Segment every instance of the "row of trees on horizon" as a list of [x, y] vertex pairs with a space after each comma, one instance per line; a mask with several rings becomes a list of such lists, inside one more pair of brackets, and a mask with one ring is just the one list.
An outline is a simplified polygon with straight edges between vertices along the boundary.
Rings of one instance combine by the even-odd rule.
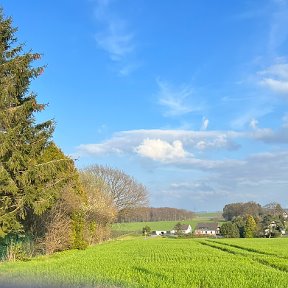
[[140, 207], [136, 209], [130, 209], [129, 213], [126, 214], [122, 214], [118, 216], [117, 222], [143, 222], [166, 221], [181, 221], [191, 219], [195, 217], [195, 213], [191, 211], [183, 209], [180, 209], [168, 207], [161, 207], [157, 208], [153, 207]]

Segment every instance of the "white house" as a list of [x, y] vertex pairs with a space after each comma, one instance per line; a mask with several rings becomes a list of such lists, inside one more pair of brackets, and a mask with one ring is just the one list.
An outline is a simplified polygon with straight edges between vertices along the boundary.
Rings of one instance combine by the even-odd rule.
[[272, 221], [264, 231], [264, 235], [267, 237], [269, 236], [270, 238], [271, 234], [271, 233], [275, 232], [277, 229], [278, 228], [278, 229], [281, 234], [281, 235], [285, 235], [286, 231], [285, 228], [284, 228], [277, 227], [277, 225], [275, 221]]
[[178, 227], [175, 226], [173, 230], [167, 231], [171, 234], [177, 234], [175, 233], [180, 232], [182, 234], [187, 234], [192, 233], [192, 229], [191, 225], [187, 224], [182, 224], [180, 225], [182, 226]]
[[192, 229], [191, 225], [187, 224], [183, 224], [179, 227], [177, 227], [175, 226], [173, 230], [170, 231], [171, 234], [176, 234], [177, 230], [178, 231], [183, 234], [187, 234], [192, 233]]
[[219, 223], [213, 222], [211, 223], [198, 223], [195, 229], [194, 233], [197, 235], [201, 235], [214, 236], [220, 234], [220, 228], [218, 224]]
[[174, 229], [169, 231], [162, 230], [158, 230], [152, 231], [152, 235], [156, 235], [161, 236], [169, 234], [177, 234], [175, 233], [179, 232], [183, 234], [187, 234], [192, 233], [192, 229], [191, 225], [187, 224], [181, 224], [181, 226], [179, 227], [174, 227]]

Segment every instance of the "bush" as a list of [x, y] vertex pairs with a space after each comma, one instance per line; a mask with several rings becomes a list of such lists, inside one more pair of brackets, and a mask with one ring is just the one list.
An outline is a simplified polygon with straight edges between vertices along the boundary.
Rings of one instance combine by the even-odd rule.
[[84, 236], [85, 222], [83, 213], [79, 212], [74, 212], [72, 216], [72, 248], [77, 249], [86, 249], [88, 245], [87, 241], [85, 241]]
[[281, 232], [277, 230], [275, 230], [275, 231], [271, 233], [271, 235], [273, 238], [277, 238], [282, 236]]
[[236, 224], [229, 221], [227, 222], [226, 222], [221, 226], [220, 231], [221, 235], [225, 237], [226, 238], [239, 238], [240, 236], [239, 230]]
[[68, 216], [64, 208], [59, 205], [55, 207], [47, 220], [48, 224], [47, 225], [47, 231], [43, 240], [43, 247], [46, 254], [52, 254], [52, 253], [70, 249], [72, 245], [72, 232], [71, 230], [72, 222], [69, 215]]
[[10, 237], [5, 239], [1, 246], [2, 253], [1, 258], [6, 261], [27, 260], [33, 257], [35, 253], [35, 246], [33, 241], [27, 238], [19, 239], [16, 238], [18, 237]]
[[151, 226], [150, 228], [147, 224], [146, 226], [144, 226], [142, 230], [142, 234], [146, 236], [146, 235], [150, 235], [151, 233]]

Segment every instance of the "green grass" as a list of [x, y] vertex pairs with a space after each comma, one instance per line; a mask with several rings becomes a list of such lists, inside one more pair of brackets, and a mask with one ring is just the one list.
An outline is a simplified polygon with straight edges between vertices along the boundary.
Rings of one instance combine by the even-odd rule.
[[202, 241], [202, 244], [224, 251], [231, 254], [243, 256], [252, 260], [268, 266], [281, 271], [288, 272], [288, 255], [287, 250], [283, 244], [288, 244], [282, 239], [270, 239], [270, 242], [263, 238], [264, 239], [232, 239], [221, 241], [223, 240], [210, 240]]
[[[116, 223], [112, 225], [112, 230], [119, 231], [125, 231], [129, 232], [142, 231], [142, 228], [147, 225], [152, 229], [150, 230], [172, 230], [174, 227], [179, 221], [158, 221], [156, 222], [141, 222], [121, 223]], [[192, 228], [193, 223], [195, 226], [196, 224], [194, 220], [188, 220], [186, 221], [181, 221], [181, 223], [186, 224], [190, 224]]]
[[[180, 222], [184, 224], [190, 224], [193, 230], [197, 224], [197, 223], [202, 222], [213, 222], [217, 221], [215, 218], [219, 218], [220, 220], [221, 214], [222, 213], [201, 213], [200, 215], [196, 214], [196, 217], [190, 220], [180, 221], [168, 221], [146, 222], [142, 222], [120, 223], [116, 223], [112, 225], [112, 230], [116, 231], [129, 232], [142, 231], [142, 228], [147, 225], [151, 228], [152, 232], [154, 230], [172, 230], [177, 223]], [[222, 221], [218, 221], [220, 223]]]
[[288, 258], [288, 247], [285, 248], [287, 249], [283, 249], [283, 243], [287, 243], [287, 247], [288, 245], [288, 238], [269, 238], [271, 239], [263, 238], [260, 238], [256, 239], [219, 239], [217, 242], [233, 247], [239, 247], [242, 249], [253, 252], [259, 252], [265, 254], [271, 255], [275, 255]]
[[[230, 287], [259, 287], [263, 288], [280, 287], [288, 287], [287, 267], [288, 263], [286, 258], [288, 238], [274, 239], [218, 239], [214, 240], [204, 239], [170, 239], [158, 237], [145, 239], [141, 237], [134, 238], [130, 236], [130, 240], [116, 240], [92, 247], [84, 251], [70, 251], [59, 253], [49, 257], [41, 257], [28, 262], [4, 263], [0, 264], [0, 275], [1, 283], [34, 283], [35, 287], [40, 287], [44, 285], [60, 287], [212, 287]], [[266, 254], [268, 247], [273, 247], [269, 250], [270, 254]], [[254, 248], [258, 251], [248, 250]]]
[[220, 211], [218, 212], [205, 212], [195, 213], [196, 217], [199, 218], [203, 217], [206, 218], [222, 218], [222, 212]]

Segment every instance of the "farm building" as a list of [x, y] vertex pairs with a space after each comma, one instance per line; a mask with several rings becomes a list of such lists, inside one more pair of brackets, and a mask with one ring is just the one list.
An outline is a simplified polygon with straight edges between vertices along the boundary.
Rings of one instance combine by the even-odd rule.
[[173, 230], [170, 231], [170, 234], [176, 234], [177, 232], [178, 231], [183, 234], [187, 234], [192, 233], [192, 229], [191, 225], [187, 224], [183, 224], [179, 227], [175, 226]]
[[198, 223], [195, 229], [194, 233], [197, 235], [208, 235], [206, 236], [218, 235], [220, 232], [220, 228], [218, 224], [219, 223], [213, 222], [211, 223]]
[[156, 235], [160, 236], [168, 234], [167, 233], [167, 231], [161, 230], [155, 230], [157, 231], [152, 231], [151, 235], [152, 233], [152, 235]]
[[174, 235], [178, 233], [176, 232], [180, 232], [180, 234], [185, 234], [192, 233], [192, 229], [191, 225], [187, 224], [180, 224], [182, 225], [177, 227], [177, 225], [171, 230], [170, 231], [160, 230], [152, 231], [151, 235], [157, 235], [161, 236], [169, 234], [172, 235], [170, 234]]

